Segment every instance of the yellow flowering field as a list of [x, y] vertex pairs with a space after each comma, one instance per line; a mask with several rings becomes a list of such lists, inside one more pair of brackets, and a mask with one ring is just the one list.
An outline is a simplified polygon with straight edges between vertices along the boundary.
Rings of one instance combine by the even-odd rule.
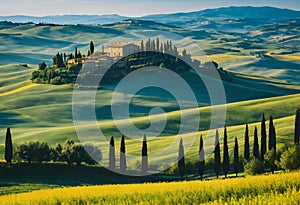
[[18, 204], [22, 205], [55, 204], [55, 205], [84, 204], [88, 205], [95, 204], [174, 204], [180, 204], [184, 205], [189, 204], [271, 204], [300, 204], [300, 171], [289, 173], [282, 173], [273, 175], [251, 176], [243, 178], [222, 179], [206, 181], [188, 181], [180, 182], [158, 183], [141, 184], [119, 185], [88, 186], [84, 187], [60, 188], [45, 190], [35, 191], [27, 193], [8, 195], [0, 197], [0, 204]]

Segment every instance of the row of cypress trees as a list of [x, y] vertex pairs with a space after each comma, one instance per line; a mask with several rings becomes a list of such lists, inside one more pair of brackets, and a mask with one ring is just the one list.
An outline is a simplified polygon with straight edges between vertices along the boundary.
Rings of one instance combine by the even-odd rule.
[[[215, 142], [214, 159], [214, 166], [216, 175], [218, 178], [222, 167], [226, 178], [230, 168], [230, 160], [228, 150], [228, 140], [227, 129], [225, 126], [224, 131], [223, 154], [223, 162], [221, 165], [220, 145], [220, 141], [219, 132], [220, 131], [216, 130]], [[263, 161], [267, 146], [266, 145], [267, 140], [266, 121], [264, 113], [263, 112], [261, 123], [261, 151], [259, 154], [258, 130], [256, 125], [254, 131], [253, 158], [259, 159]], [[12, 141], [11, 132], [10, 128], [7, 128], [5, 144], [5, 159], [7, 163], [11, 165], [13, 157], [13, 146]], [[205, 153], [204, 148], [203, 137], [201, 134], [200, 138], [199, 149], [198, 172], [202, 180], [203, 176], [205, 172]], [[276, 151], [276, 132], [274, 124], [272, 115], [270, 115], [269, 122], [269, 134], [268, 149]], [[125, 173], [127, 168], [126, 157], [125, 136], [123, 135], [121, 139], [120, 152], [120, 172]], [[183, 140], [181, 139], [179, 144], [178, 163], [178, 170], [181, 177], [183, 177], [185, 172], [185, 166], [184, 151]], [[148, 170], [148, 153], [147, 140], [145, 135], [142, 144], [142, 172], [146, 174]], [[110, 141], [109, 156], [109, 170], [116, 170], [115, 149], [114, 137], [111, 137]], [[244, 160], [250, 161], [249, 129], [248, 124], [246, 124], [244, 143]], [[299, 144], [300, 138], [300, 112], [299, 107], [296, 111], [295, 123], [294, 140], [294, 144]], [[238, 140], [239, 139], [235, 138], [234, 153], [234, 172], [238, 175], [239, 165], [239, 155]]]
[[[126, 154], [125, 140], [125, 136], [123, 135], [121, 139], [120, 150], [120, 171], [121, 173], [125, 173], [127, 169]], [[142, 146], [142, 173], [146, 174], [148, 170], [148, 152], [146, 135], [145, 134], [143, 139]], [[110, 140], [109, 155], [109, 169], [113, 171], [115, 171], [116, 170], [116, 166], [115, 149], [114, 137], [112, 136]]]

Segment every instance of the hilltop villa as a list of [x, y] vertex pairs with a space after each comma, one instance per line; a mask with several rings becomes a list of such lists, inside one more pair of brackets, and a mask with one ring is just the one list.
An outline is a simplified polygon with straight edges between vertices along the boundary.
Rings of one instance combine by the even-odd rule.
[[119, 44], [114, 44], [109, 46], [108, 48], [108, 52], [110, 57], [123, 57], [136, 52], [139, 50], [139, 46], [135, 44], [131, 43], [117, 43]]
[[131, 43], [116, 43], [118, 44], [113, 44], [109, 46], [106, 50], [107, 51], [102, 50], [102, 52], [97, 52], [95, 53], [86, 60], [84, 61], [83, 66], [83, 71], [86, 72], [98, 70], [102, 68], [106, 68], [108, 67], [123, 57], [128, 55], [139, 51], [139, 46], [135, 44]]

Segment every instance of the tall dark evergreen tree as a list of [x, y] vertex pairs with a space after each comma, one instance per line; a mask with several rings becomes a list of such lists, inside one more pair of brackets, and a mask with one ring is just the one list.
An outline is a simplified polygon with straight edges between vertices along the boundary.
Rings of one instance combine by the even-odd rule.
[[164, 47], [162, 42], [160, 45], [160, 52], [163, 53], [164, 53]]
[[94, 52], [94, 44], [92, 40], [90, 43], [90, 50], [91, 56]]
[[239, 139], [235, 138], [234, 154], [234, 171], [236, 175], [236, 177], [238, 176], [239, 164], [239, 153], [238, 144], [238, 140]]
[[109, 155], [109, 169], [113, 171], [114, 169], [115, 171], [115, 148], [114, 141], [114, 137], [112, 136], [110, 140]]
[[199, 153], [199, 157], [198, 172], [200, 176], [202, 182], [203, 179], [203, 177], [205, 170], [205, 153], [203, 143], [203, 137], [201, 134], [200, 140]]
[[262, 162], [264, 159], [264, 155], [266, 152], [266, 141], [267, 137], [266, 130], [265, 116], [263, 112], [262, 116], [261, 125], [261, 158]]
[[221, 164], [220, 159], [221, 158], [220, 155], [220, 151], [219, 138], [219, 134], [218, 130], [216, 131], [215, 144], [214, 154], [214, 158], [215, 166], [214, 164], [215, 172], [218, 179], [219, 176]]
[[294, 130], [295, 128], [294, 135], [294, 142], [295, 144], [299, 144], [300, 140], [300, 110], [298, 107], [296, 111], [295, 122], [295, 126]]
[[12, 162], [13, 155], [13, 151], [12, 138], [10, 128], [7, 128], [6, 134], [5, 145], [5, 159], [7, 163], [11, 166]]
[[152, 40], [151, 44], [151, 48], [153, 51], [156, 50], [156, 41], [154, 40]]
[[160, 51], [160, 42], [158, 37], [157, 36], [156, 43], [156, 50], [159, 51]]
[[120, 155], [120, 169], [121, 173], [125, 173], [127, 168], [126, 160], [126, 156], [125, 141], [125, 136], [123, 135], [121, 140]]
[[184, 152], [183, 141], [181, 137], [179, 146], [178, 161], [178, 170], [179, 174], [181, 177], [182, 178], [183, 178], [185, 171], [185, 165]]
[[249, 137], [249, 131], [248, 124], [246, 124], [245, 134], [244, 143], [244, 159], [248, 161], [250, 160], [250, 152]]
[[79, 58], [78, 57], [78, 50], [76, 46], [75, 48], [75, 59]]
[[272, 133], [273, 135], [273, 125], [274, 127], [273, 122], [273, 117], [271, 114], [269, 117], [269, 130], [268, 137], [269, 135], [268, 142], [268, 150], [272, 150], [274, 145], [273, 141], [274, 141], [273, 137]]
[[142, 148], [142, 171], [145, 175], [147, 173], [148, 169], [148, 154], [147, 147], [147, 143], [146, 134], [143, 139]]
[[172, 46], [173, 47], [172, 45], [172, 41], [170, 39], [169, 45], [169, 49], [171, 53], [173, 50]]
[[258, 133], [257, 128], [255, 125], [254, 136], [254, 141], [253, 152], [253, 156], [257, 159], [259, 159], [259, 150], [258, 137]]
[[273, 138], [272, 142], [273, 146], [272, 144], [272, 148], [276, 153], [276, 129], [274, 125], [272, 128], [272, 134], [271, 132], [272, 136], [272, 140]]
[[225, 126], [224, 131], [224, 135], [223, 150], [223, 169], [225, 177], [226, 179], [229, 169], [229, 164], [230, 162], [229, 163], [230, 158], [229, 160], [228, 146], [228, 142], [227, 129]]
[[144, 42], [145, 41], [141, 40], [141, 51], [144, 51]]

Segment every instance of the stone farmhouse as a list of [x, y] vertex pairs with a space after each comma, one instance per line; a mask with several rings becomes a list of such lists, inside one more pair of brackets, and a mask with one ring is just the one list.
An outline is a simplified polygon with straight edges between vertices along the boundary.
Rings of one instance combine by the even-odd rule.
[[101, 69], [110, 67], [113, 63], [117, 61], [123, 57], [128, 55], [139, 51], [140, 47], [137, 45], [133, 43], [116, 43], [118, 44], [114, 44], [110, 45], [104, 52], [104, 48], [101, 52], [97, 52], [84, 61], [83, 66], [83, 71], [86, 72], [92, 72], [96, 70], [100, 70]]

